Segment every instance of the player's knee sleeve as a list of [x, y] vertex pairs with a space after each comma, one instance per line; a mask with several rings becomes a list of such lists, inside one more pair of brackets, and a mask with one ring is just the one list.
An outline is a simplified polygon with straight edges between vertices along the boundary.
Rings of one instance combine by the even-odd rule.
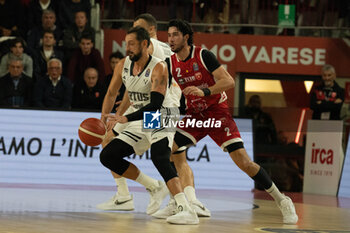
[[164, 180], [166, 182], [175, 177], [177, 177], [177, 175], [170, 163], [170, 156], [171, 150], [168, 146], [168, 140], [169, 139], [165, 138], [151, 145], [151, 158], [153, 163]]
[[127, 160], [123, 159], [125, 157], [130, 155], [134, 152], [132, 146], [126, 143], [119, 139], [114, 139], [104, 148], [103, 149], [100, 154], [100, 162], [106, 167], [119, 175], [122, 175], [128, 168], [130, 164]]
[[184, 135], [178, 132], [176, 132], [174, 138], [174, 140], [176, 144], [179, 148], [180, 149], [185, 146], [186, 147], [191, 146], [189, 145], [193, 145], [193, 143], [191, 139]]
[[244, 148], [243, 142], [234, 142], [236, 143], [232, 143], [227, 146], [226, 147], [226, 151], [227, 149], [228, 153], [230, 153], [239, 149]]

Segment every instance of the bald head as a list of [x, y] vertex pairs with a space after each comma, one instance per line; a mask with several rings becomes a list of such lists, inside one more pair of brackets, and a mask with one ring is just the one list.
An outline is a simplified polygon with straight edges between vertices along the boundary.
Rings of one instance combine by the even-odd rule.
[[92, 87], [96, 86], [98, 79], [98, 71], [94, 68], [90, 68], [92, 67], [88, 68], [87, 68], [84, 73], [84, 80], [88, 88], [94, 88]]

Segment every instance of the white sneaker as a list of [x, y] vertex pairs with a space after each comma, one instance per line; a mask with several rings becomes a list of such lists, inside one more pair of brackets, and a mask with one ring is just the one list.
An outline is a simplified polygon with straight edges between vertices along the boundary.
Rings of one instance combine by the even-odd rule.
[[197, 215], [195, 211], [189, 206], [184, 206], [184, 207], [180, 205], [181, 206], [177, 206], [177, 209], [178, 213], [174, 215], [170, 216], [166, 219], [167, 222], [173, 224], [192, 225], [199, 224], [199, 220]]
[[283, 217], [283, 223], [288, 224], [296, 224], [298, 220], [298, 217], [296, 213], [294, 205], [292, 201], [289, 197], [285, 196], [285, 200], [284, 198], [278, 205], [282, 213]]
[[166, 207], [155, 212], [152, 216], [159, 219], [164, 219], [168, 218], [168, 217], [176, 214], [177, 212], [176, 203], [174, 199], [172, 198], [170, 198], [169, 202]]
[[166, 185], [163, 181], [158, 181], [158, 186], [147, 190], [150, 194], [150, 199], [149, 204], [148, 204], [146, 213], [150, 215], [158, 211], [164, 199], [169, 193], [168, 189]]
[[211, 215], [210, 209], [209, 211], [200, 201], [196, 199], [197, 200], [195, 200], [191, 202], [190, 203], [191, 208], [196, 212], [198, 217], [210, 217]]
[[134, 210], [134, 204], [132, 195], [120, 196], [122, 195], [115, 194], [111, 199], [103, 203], [99, 204], [96, 206], [98, 209], [105, 210], [116, 210], [129, 211]]

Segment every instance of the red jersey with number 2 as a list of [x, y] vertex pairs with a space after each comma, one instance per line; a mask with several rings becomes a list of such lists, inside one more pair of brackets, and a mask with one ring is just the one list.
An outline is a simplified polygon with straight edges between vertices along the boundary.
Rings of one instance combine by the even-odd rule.
[[[179, 85], [182, 90], [189, 86], [195, 86], [200, 89], [207, 88], [214, 85], [215, 81], [213, 76], [207, 69], [202, 59], [201, 54], [202, 48], [193, 46], [191, 57], [185, 61], [180, 61], [175, 54], [171, 56], [171, 69], [173, 77]], [[191, 95], [185, 95], [186, 101], [187, 113], [198, 113], [203, 111], [209, 108], [213, 105], [221, 104], [220, 105], [221, 108], [228, 108], [228, 105], [226, 101], [227, 97], [225, 92], [208, 96], [204, 97], [200, 97]]]
[[[242, 142], [238, 129], [229, 112], [226, 93], [222, 91], [222, 93], [204, 97], [200, 97], [191, 95], [185, 95], [187, 108], [186, 111], [187, 115], [182, 120], [183, 122], [190, 121], [194, 119], [202, 121], [212, 119], [222, 122], [221, 127], [217, 128], [212, 128], [184, 127], [178, 126], [178, 132], [186, 136], [192, 140], [194, 145], [208, 134], [225, 152], [227, 146], [233, 143]], [[202, 48], [193, 46], [192, 53], [188, 59], [184, 61], [179, 61], [174, 53], [171, 57], [171, 73], [179, 85], [182, 90], [189, 86], [195, 86], [200, 89], [207, 88], [215, 84], [214, 76], [208, 70], [203, 61], [201, 54]]]

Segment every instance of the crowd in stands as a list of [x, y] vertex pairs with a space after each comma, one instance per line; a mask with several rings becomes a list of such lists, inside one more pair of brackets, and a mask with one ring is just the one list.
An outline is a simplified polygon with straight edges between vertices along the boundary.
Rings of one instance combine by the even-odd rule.
[[[111, 74], [107, 75], [100, 51], [94, 48], [96, 30], [91, 26], [91, 0], [0, 0], [0, 83], [1, 87], [0, 100], [0, 106], [11, 107], [29, 107], [60, 108], [66, 109], [75, 108], [92, 108], [97, 110], [101, 108], [103, 97], [111, 78]], [[261, 4], [282, 3], [296, 4], [298, 9], [301, 9], [300, 4], [309, 5], [317, 4], [321, 7], [325, 7], [331, 1], [318, 0], [292, 1], [274, 1], [270, 0], [260, 1], [252, 0], [246, 1], [230, 0], [210, 1], [204, 0], [196, 1], [194, 5], [192, 0], [168, 1], [168, 19], [179, 17], [193, 22], [195, 12], [202, 21], [210, 25], [204, 30], [211, 32], [215, 29], [209, 23], [220, 23], [224, 25], [218, 30], [225, 33], [231, 33], [225, 25], [234, 19], [232, 10], [239, 4], [240, 19], [238, 23], [256, 23], [257, 11], [264, 9]], [[130, 9], [128, 5], [133, 4], [135, 8], [131, 9], [135, 15], [150, 10], [149, 1], [123, 1], [101, 0], [97, 2], [104, 5], [112, 17], [124, 17], [120, 9]], [[335, 5], [340, 9], [339, 17], [349, 20], [349, 1], [337, 0]], [[110, 61], [114, 63], [122, 58], [122, 54], [111, 54]], [[254, 33], [254, 29], [242, 27], [239, 33]], [[180, 16], [179, 9], [184, 9]], [[91, 103], [87, 103], [88, 99]]]
[[[100, 51], [94, 48], [95, 38], [95, 29], [90, 26], [90, 19], [91, 5], [90, 0], [0, 0], [0, 107], [32, 107], [52, 109], [79, 109], [100, 110], [106, 90], [111, 78], [111, 74], [105, 78], [105, 69]], [[118, 61], [123, 57], [118, 55]], [[117, 57], [112, 54], [113, 60]]]
[[[112, 73], [106, 74], [104, 63], [99, 50], [94, 47], [96, 30], [91, 26], [91, 5], [90, 0], [0, 0], [0, 107], [24, 107], [46, 109], [69, 110], [90, 110], [101, 111], [103, 100], [112, 77]], [[330, 4], [338, 7], [338, 26], [350, 26], [350, 1], [346, 0], [329, 1], [325, 0], [222, 0], [214, 1], [204, 0], [194, 1], [198, 5], [193, 4], [193, 0], [176, 0], [168, 2], [167, 20], [179, 17], [194, 23], [193, 6], [197, 8], [197, 17], [208, 26], [203, 29], [209, 33], [216, 31], [223, 33], [231, 33], [226, 24], [234, 22], [247, 25], [259, 23], [267, 5], [273, 3], [284, 3], [297, 4], [297, 17], [296, 24], [302, 26], [308, 19], [308, 7], [318, 7], [323, 9], [315, 22], [315, 26], [328, 26], [327, 15], [324, 9]], [[281, 150], [293, 151], [300, 149], [294, 142], [288, 142], [282, 131], [277, 131], [271, 116], [261, 109], [262, 101], [258, 95], [253, 95], [244, 111], [246, 117], [253, 119], [255, 127], [254, 132], [255, 154], [264, 154], [269, 146], [280, 146]], [[311, 107], [314, 111], [313, 119], [340, 119], [339, 115], [341, 106], [344, 101], [344, 92], [335, 81], [335, 71], [333, 67], [327, 66], [323, 69], [322, 78], [332, 84], [323, 83], [312, 96]], [[301, 191], [302, 183], [303, 165], [298, 163], [302, 160], [291, 158], [287, 159], [265, 158], [255, 158], [270, 174], [282, 190], [291, 191]], [[130, 18], [149, 10], [148, 0], [95, 0], [106, 6], [108, 17], [116, 19], [128, 18], [125, 12], [132, 10], [133, 14]], [[118, 62], [124, 57], [122, 53], [116, 52], [109, 55], [110, 67], [112, 71]], [[237, 33], [248, 34], [255, 34], [254, 27], [248, 27], [242, 26]], [[119, 105], [126, 88], [122, 86], [116, 99], [114, 109]], [[117, 28], [121, 27], [123, 23], [115, 23], [112, 27]], [[233, 17], [235, 8], [239, 13], [239, 17]], [[332, 93], [337, 93], [338, 98], [330, 98]], [[223, 26], [217, 26], [209, 25], [218, 23]], [[127, 7], [133, 2], [134, 8]], [[158, 20], [163, 18], [157, 15]]]
[[[140, 13], [148, 12], [155, 16], [159, 21], [167, 21], [174, 18], [181, 18], [186, 20], [191, 23], [197, 23], [194, 25], [195, 31], [204, 31], [208, 33], [262, 34], [277, 35], [294, 35], [301, 36], [350, 37], [350, 30], [339, 31], [335, 28], [350, 27], [350, 1], [346, 0], [214, 0], [174, 0], [170, 1], [148, 0], [95, 0], [101, 4], [102, 13], [101, 14], [103, 19], [114, 20], [119, 20], [114, 23], [105, 22], [103, 27], [121, 28], [124, 24], [120, 20], [127, 19], [132, 19]], [[294, 19], [296, 29], [279, 27], [279, 5], [293, 5], [295, 10]], [[328, 30], [297, 28], [300, 27], [334, 27]], [[160, 23], [160, 28], [164, 29]], [[267, 25], [273, 27], [263, 27]], [[129, 25], [125, 22], [124, 26]]]

